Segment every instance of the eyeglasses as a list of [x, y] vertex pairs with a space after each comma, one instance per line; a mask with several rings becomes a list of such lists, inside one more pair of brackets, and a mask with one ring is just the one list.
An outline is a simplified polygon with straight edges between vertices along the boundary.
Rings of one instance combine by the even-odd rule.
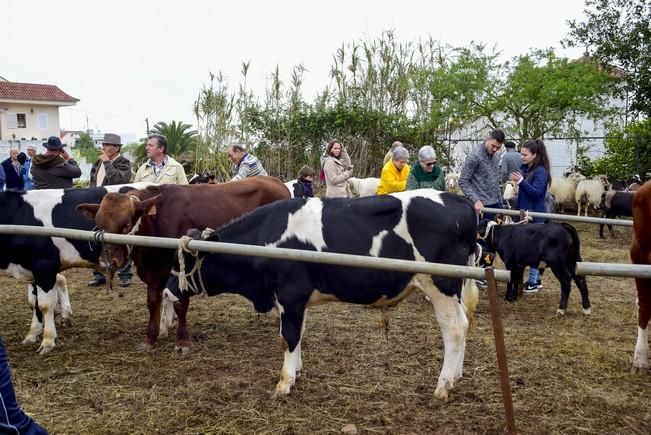
[[436, 163], [436, 161], [432, 162], [431, 162], [424, 164], [428, 167], [431, 167], [435, 165]]

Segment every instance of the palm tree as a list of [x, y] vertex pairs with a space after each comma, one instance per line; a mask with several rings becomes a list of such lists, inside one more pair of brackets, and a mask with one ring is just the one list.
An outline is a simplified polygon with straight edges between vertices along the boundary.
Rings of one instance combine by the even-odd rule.
[[165, 122], [159, 122], [155, 124], [150, 133], [160, 134], [166, 137], [168, 142], [167, 153], [174, 157], [178, 157], [185, 153], [192, 151], [198, 137], [197, 131], [192, 129], [192, 125], [182, 122], [173, 121], [169, 124]]

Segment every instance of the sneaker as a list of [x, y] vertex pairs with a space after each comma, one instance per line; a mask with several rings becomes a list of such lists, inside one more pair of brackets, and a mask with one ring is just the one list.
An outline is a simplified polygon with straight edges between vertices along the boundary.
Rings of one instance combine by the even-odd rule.
[[539, 287], [538, 286], [540, 282], [539, 281], [535, 283], [527, 282], [524, 287], [523, 292], [526, 293], [537, 293], [539, 288], [542, 288], [542, 287], [541, 283]]
[[126, 287], [130, 286], [131, 282], [131, 279], [129, 278], [121, 278], [119, 282], [119, 285], [122, 287]]
[[106, 284], [106, 278], [102, 276], [95, 276], [94, 278], [90, 280], [87, 284], [88, 286], [93, 287], [101, 286], [105, 284]]

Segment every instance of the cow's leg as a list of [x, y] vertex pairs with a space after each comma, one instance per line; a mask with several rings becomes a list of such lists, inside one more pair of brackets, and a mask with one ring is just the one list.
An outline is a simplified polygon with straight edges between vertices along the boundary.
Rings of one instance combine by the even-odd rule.
[[61, 308], [61, 322], [62, 326], [71, 326], [71, 319], [72, 311], [67, 286], [67, 282], [65, 276], [62, 274], [57, 274], [56, 283], [55, 285], [59, 301]]
[[[651, 295], [651, 280], [647, 279], [635, 279], [637, 288], [638, 322], [638, 333], [631, 372], [634, 373], [638, 372], [643, 373], [648, 373], [649, 369], [648, 354], [648, 324], [651, 317], [651, 305], [648, 300]], [[642, 300], [640, 297], [642, 294]]]
[[55, 287], [46, 292], [39, 286], [37, 286], [37, 301], [38, 307], [43, 316], [43, 338], [40, 346], [37, 351], [41, 355], [48, 353], [55, 348], [55, 340], [57, 336], [55, 323], [54, 320], [54, 313], [57, 301], [57, 293]]
[[161, 314], [160, 321], [158, 338], [167, 338], [169, 334], [169, 330], [176, 326], [178, 317], [175, 311], [174, 303], [166, 299], [163, 294], [163, 299], [161, 307]]
[[148, 284], [147, 287], [148, 292], [147, 295], [147, 304], [150, 315], [145, 342], [140, 345], [138, 349], [145, 351], [150, 350], [154, 345], [158, 336], [160, 327], [161, 304], [162, 298], [162, 290], [155, 285]]
[[580, 216], [581, 208], [581, 202], [579, 201], [577, 201], [577, 216]]
[[39, 335], [43, 332], [43, 317], [37, 305], [36, 284], [28, 284], [27, 289], [27, 295], [28, 303], [32, 311], [32, 318], [29, 331], [22, 343], [23, 344], [28, 344], [37, 343]]
[[555, 276], [559, 280], [561, 287], [561, 294], [560, 298], [559, 307], [556, 313], [563, 316], [566, 312], [567, 307], [571, 290], [571, 276], [567, 270], [563, 266], [559, 265], [552, 265], [551, 268]]
[[574, 275], [573, 279], [579, 290], [581, 295], [582, 301], [582, 310], [585, 315], [591, 315], [591, 305], [589, 299], [589, 295], [586, 278], [584, 276]]
[[509, 302], [514, 302], [517, 300], [519, 287], [522, 283], [522, 278], [524, 270], [524, 267], [512, 264], [507, 267], [511, 272], [511, 280], [507, 284], [507, 291], [505, 295], [505, 300]]
[[296, 303], [289, 303], [284, 305], [280, 302], [276, 303], [281, 314], [280, 325], [280, 333], [283, 340], [284, 356], [284, 361], [279, 381], [272, 396], [273, 398], [289, 394], [291, 389], [295, 382], [297, 371], [302, 368], [300, 343], [302, 331], [304, 331], [305, 310], [304, 304]]
[[442, 335], [444, 346], [444, 355], [443, 364], [434, 395], [441, 399], [447, 399], [448, 393], [454, 386], [454, 381], [462, 377], [466, 335], [469, 323], [462, 304], [457, 296], [447, 296], [434, 286], [423, 286], [423, 290], [431, 300]]
[[174, 311], [178, 317], [177, 338], [175, 349], [178, 352], [184, 355], [188, 354], [190, 351], [190, 341], [187, 326], [187, 313], [190, 299], [187, 293], [184, 293], [178, 302], [174, 302]]

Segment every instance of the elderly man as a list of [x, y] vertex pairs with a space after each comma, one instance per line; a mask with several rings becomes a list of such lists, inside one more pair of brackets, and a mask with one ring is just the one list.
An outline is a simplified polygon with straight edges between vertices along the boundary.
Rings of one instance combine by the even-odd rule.
[[150, 134], [147, 141], [146, 150], [148, 161], [141, 165], [136, 174], [134, 182], [140, 182], [142, 181], [160, 184], [189, 184], [183, 166], [167, 154], [167, 140], [165, 136], [158, 134]]
[[381, 173], [380, 182], [377, 189], [377, 195], [387, 194], [395, 192], [405, 191], [407, 181], [410, 171], [410, 167], [408, 163], [409, 153], [407, 149], [401, 146], [399, 146], [392, 150], [392, 159], [384, 165]]
[[63, 149], [66, 145], [61, 143], [60, 139], [55, 136], [51, 136], [43, 146], [48, 150], [43, 154], [39, 154], [34, 157], [31, 168], [32, 177], [34, 182], [34, 187], [38, 189], [72, 188], [73, 184], [73, 179], [81, 176], [81, 170], [75, 160]]
[[[466, 196], [473, 202], [475, 210], [479, 214], [482, 207], [498, 208], [502, 208], [502, 203], [499, 185], [499, 158], [497, 154], [505, 140], [505, 135], [502, 129], [494, 129], [487, 136], [484, 142], [477, 145], [471, 153], [466, 159], [462, 167], [459, 180], [459, 186]], [[493, 219], [493, 215], [485, 214], [486, 219]]]
[[242, 146], [238, 144], [228, 146], [227, 153], [228, 159], [234, 164], [232, 181], [238, 180], [259, 175], [268, 175], [262, 164], [258, 158], [246, 152]]
[[[122, 145], [120, 135], [108, 133], [104, 135], [102, 145], [102, 152], [97, 160], [91, 169], [90, 176], [90, 187], [113, 185], [130, 183], [132, 175], [131, 162], [119, 154]], [[126, 267], [118, 272], [119, 284], [123, 287], [130, 286], [132, 277], [131, 266], [131, 262], [129, 262]], [[100, 271], [94, 270], [92, 279], [88, 282], [88, 286], [99, 286], [106, 284], [106, 278]]]

